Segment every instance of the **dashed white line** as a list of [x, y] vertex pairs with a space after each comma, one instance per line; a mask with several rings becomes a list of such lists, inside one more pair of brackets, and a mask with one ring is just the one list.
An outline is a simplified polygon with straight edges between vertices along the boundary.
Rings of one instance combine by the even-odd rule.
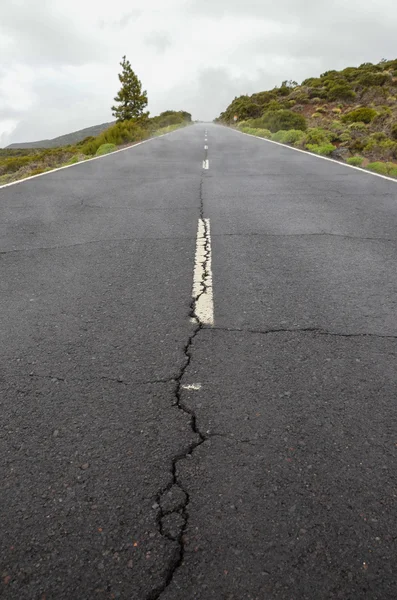
[[209, 219], [203, 219], [199, 218], [196, 246], [195, 266], [194, 270], [192, 295], [195, 300], [195, 316], [202, 325], [214, 325], [214, 311], [213, 288], [212, 265], [212, 255], [210, 229], [210, 223]]
[[204, 160], [203, 163], [203, 169], [208, 170], [209, 168], [209, 160], [207, 159], [208, 160]]
[[208, 145], [205, 145], [204, 148], [204, 150], [208, 150]]

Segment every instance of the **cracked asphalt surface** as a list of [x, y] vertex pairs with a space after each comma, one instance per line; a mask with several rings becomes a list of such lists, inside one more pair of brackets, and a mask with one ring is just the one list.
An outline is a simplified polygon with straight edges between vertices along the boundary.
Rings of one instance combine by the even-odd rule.
[[[397, 414], [396, 410], [397, 350], [396, 292], [397, 288], [397, 184], [214, 125], [200, 124], [104, 158], [0, 190], [1, 337], [0, 354], [0, 470], [1, 474], [0, 597], [12, 600], [125, 600], [243, 600], [396, 599], [395, 565], [397, 530]], [[210, 219], [215, 327], [206, 327], [195, 318], [195, 302], [191, 295], [198, 219]], [[209, 171], [203, 169], [205, 128], [208, 132]]]

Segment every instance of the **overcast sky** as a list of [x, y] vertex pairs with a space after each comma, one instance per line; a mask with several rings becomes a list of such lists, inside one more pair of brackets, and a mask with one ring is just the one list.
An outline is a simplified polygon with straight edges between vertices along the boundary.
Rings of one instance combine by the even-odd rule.
[[153, 115], [168, 109], [190, 111], [195, 119], [212, 120], [238, 95], [266, 90], [286, 79], [302, 80], [326, 70], [397, 57], [397, 0], [327, 0], [209, 0], [116, 0], [0, 0], [0, 148], [12, 142], [50, 138], [89, 126], [112, 120], [110, 106], [119, 86], [117, 76], [122, 55], [126, 54], [148, 94], [150, 111]]

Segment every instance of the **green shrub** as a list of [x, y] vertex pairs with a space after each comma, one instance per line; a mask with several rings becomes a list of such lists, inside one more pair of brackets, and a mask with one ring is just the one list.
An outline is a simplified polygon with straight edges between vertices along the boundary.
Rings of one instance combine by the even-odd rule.
[[266, 129], [264, 120], [261, 116], [261, 118], [253, 119], [246, 120], [245, 123], [247, 127], [251, 127], [259, 129]]
[[317, 119], [322, 117], [323, 115], [317, 111], [318, 112], [316, 112], [312, 114], [312, 118], [313, 118]]
[[354, 166], [361, 167], [362, 164], [364, 159], [363, 158], [358, 156], [353, 156], [355, 157], [348, 158], [347, 161], [348, 164]]
[[256, 129], [256, 135], [263, 138], [270, 139], [271, 139], [272, 135], [271, 132], [267, 129], [262, 129], [258, 128], [260, 129]]
[[364, 148], [364, 152], [374, 155], [380, 159], [388, 159], [392, 157], [397, 157], [397, 142], [389, 139], [379, 141], [373, 136], [382, 134], [382, 131], [377, 134], [373, 134], [365, 141], [367, 142]]
[[354, 122], [349, 125], [349, 129], [355, 131], [366, 131], [367, 129], [367, 127], [365, 123], [361, 122]]
[[383, 86], [391, 77], [386, 73], [381, 73], [367, 72], [360, 76], [356, 81], [358, 85], [365, 87], [379, 86]]
[[385, 132], [381, 131], [379, 132], [375, 132], [371, 134], [370, 139], [374, 140], [378, 142], [384, 141], [388, 139], [388, 138]]
[[339, 140], [344, 143], [350, 142], [352, 139], [352, 137], [350, 133], [348, 132], [344, 132], [339, 136]]
[[277, 132], [272, 134], [271, 139], [274, 141], [278, 142], [283, 143], [283, 139], [286, 132], [285, 130], [281, 130]]
[[272, 140], [287, 144], [294, 144], [302, 139], [305, 135], [304, 131], [296, 130], [281, 130], [272, 135]]
[[397, 164], [390, 162], [387, 163], [388, 173], [388, 174], [394, 176], [392, 177], [397, 177]]
[[70, 165], [78, 163], [81, 160], [79, 156], [78, 155], [74, 155], [64, 164], [66, 165]]
[[323, 84], [322, 80], [320, 78], [316, 78], [312, 77], [307, 79], [302, 82], [302, 86], [317, 87], [321, 87]]
[[307, 128], [306, 120], [304, 116], [287, 109], [283, 109], [281, 110], [265, 112], [261, 120], [264, 127], [268, 129], [273, 133], [282, 130], [290, 130], [292, 129], [305, 131]]
[[309, 151], [319, 155], [325, 156], [329, 156], [336, 149], [334, 145], [330, 144], [324, 144], [320, 145], [314, 144], [306, 144], [306, 147]]
[[396, 140], [397, 140], [397, 122], [393, 124], [391, 128], [391, 137]]
[[367, 138], [360, 138], [352, 140], [350, 142], [346, 144], [349, 149], [352, 153], [359, 152], [359, 153], [363, 152], [366, 146], [367, 142]]
[[297, 104], [304, 104], [308, 103], [309, 99], [309, 97], [308, 93], [300, 89], [297, 89], [290, 94], [290, 98], [296, 101]]
[[345, 123], [355, 123], [360, 122], [368, 124], [375, 118], [378, 114], [376, 110], [368, 107], [361, 107], [353, 110], [342, 116], [341, 120]]
[[381, 162], [375, 162], [368, 164], [366, 168], [369, 170], [379, 174], [386, 175], [389, 173], [388, 168], [386, 164]]
[[330, 128], [334, 131], [340, 131], [344, 129], [344, 127], [340, 121], [339, 121], [336, 120], [331, 123]]
[[106, 144], [102, 144], [98, 149], [95, 155], [96, 156], [101, 156], [112, 152], [117, 149], [115, 144], [108, 143]]
[[331, 137], [331, 132], [324, 129], [318, 128], [310, 128], [307, 132], [303, 140], [305, 145], [306, 144], [321, 145], [325, 144], [329, 142]]
[[327, 94], [327, 98], [329, 101], [333, 101], [341, 99], [342, 100], [350, 100], [355, 99], [356, 95], [353, 89], [351, 89], [349, 85], [343, 83], [339, 83], [329, 87]]
[[33, 161], [37, 157], [34, 155], [29, 155], [25, 156], [19, 156], [7, 158], [0, 160], [0, 175], [7, 174], [15, 173], [21, 168], [27, 165]]

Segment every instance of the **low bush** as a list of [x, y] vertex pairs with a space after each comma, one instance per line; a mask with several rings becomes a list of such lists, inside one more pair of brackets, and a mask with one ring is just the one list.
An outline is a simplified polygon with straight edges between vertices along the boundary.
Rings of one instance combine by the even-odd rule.
[[397, 165], [393, 165], [395, 166], [389, 170], [389, 175], [393, 177], [397, 178]]
[[355, 139], [352, 139], [350, 142], [346, 143], [347, 146], [352, 153], [356, 153], [356, 152], [360, 153], [363, 152], [367, 143], [367, 138], [359, 138]]
[[316, 154], [324, 156], [328, 156], [332, 154], [332, 153], [336, 148], [334, 145], [330, 144], [324, 144], [320, 145], [314, 144], [306, 144], [306, 149]]
[[116, 145], [114, 144], [109, 143], [105, 144], [102, 144], [98, 149], [95, 155], [96, 156], [101, 156], [112, 152], [116, 149]]
[[339, 141], [341, 141], [343, 143], [347, 143], [351, 141], [352, 140], [352, 136], [351, 133], [347, 132], [345, 132], [339, 135]]
[[35, 157], [31, 155], [25, 156], [19, 156], [8, 158], [0, 159], [0, 175], [9, 174], [16, 172], [21, 168], [29, 164]]
[[327, 98], [329, 101], [333, 101], [341, 99], [342, 100], [350, 100], [355, 99], [356, 95], [353, 89], [351, 89], [349, 85], [343, 83], [339, 83], [329, 87], [327, 94]]
[[362, 166], [364, 160], [363, 158], [358, 156], [354, 156], [347, 159], [347, 163], [350, 165], [360, 167]]
[[281, 130], [272, 135], [272, 140], [282, 143], [289, 144], [294, 144], [302, 139], [305, 135], [304, 131], [296, 130]]
[[298, 89], [290, 94], [290, 98], [296, 101], [297, 104], [307, 104], [309, 101], [309, 96], [307, 92]]
[[391, 128], [391, 137], [396, 140], [397, 140], [397, 122], [393, 124]]
[[310, 128], [303, 139], [304, 144], [321, 145], [328, 143], [330, 141], [331, 133], [325, 129], [319, 128]]
[[379, 162], [375, 162], [368, 164], [366, 168], [369, 170], [379, 174], [388, 175], [389, 171], [387, 164], [377, 161]]
[[270, 131], [267, 129], [256, 129], [256, 135], [263, 138], [270, 139], [271, 139], [272, 135]]
[[282, 130], [292, 130], [290, 129], [306, 131], [307, 127], [306, 120], [304, 116], [287, 109], [283, 109], [281, 110], [265, 112], [262, 118], [263, 127], [268, 129], [273, 133]]
[[367, 72], [362, 75], [356, 80], [357, 84], [364, 87], [377, 86], [383, 86], [390, 78], [389, 73], [383, 73]]
[[372, 136], [366, 140], [367, 142], [364, 148], [364, 152], [371, 155], [378, 157], [378, 158], [387, 160], [393, 157], [397, 159], [397, 142], [389, 139], [386, 139], [382, 141], [378, 141]]
[[368, 124], [375, 118], [378, 114], [376, 110], [368, 107], [361, 107], [353, 110], [342, 116], [341, 120], [345, 123], [351, 123], [360, 122]]
[[354, 122], [349, 125], [349, 129], [355, 131], [366, 131], [367, 127], [365, 123], [361, 122]]
[[66, 165], [70, 165], [78, 163], [82, 158], [84, 158], [78, 155], [74, 155], [64, 164]]
[[265, 128], [264, 123], [264, 119], [262, 118], [259, 118], [255, 119], [251, 119], [244, 121], [240, 123], [239, 127], [244, 126], [242, 127], [247, 127], [259, 129], [263, 129]]

